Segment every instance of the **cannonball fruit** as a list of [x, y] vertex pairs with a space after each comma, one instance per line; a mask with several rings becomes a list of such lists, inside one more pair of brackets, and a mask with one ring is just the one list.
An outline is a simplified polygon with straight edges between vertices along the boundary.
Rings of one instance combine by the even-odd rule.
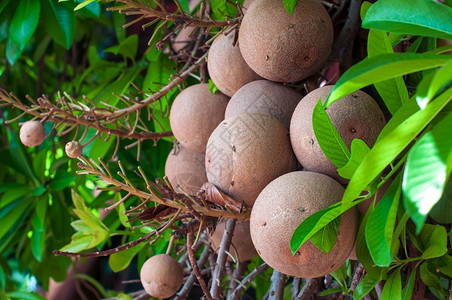
[[224, 114], [229, 98], [219, 92], [212, 94], [209, 89], [208, 84], [197, 84], [188, 87], [181, 92], [175, 99], [170, 112], [170, 122], [171, 128], [175, 137], [180, 143], [184, 147], [188, 150], [194, 152], [201, 153], [205, 152], [207, 142], [211, 134], [216, 127], [224, 118]]
[[65, 151], [67, 155], [71, 158], [76, 158], [82, 155], [82, 152], [83, 148], [80, 143], [76, 141], [71, 141], [73, 142], [68, 142], [65, 146]]
[[242, 21], [239, 34], [239, 46], [243, 57], [246, 62], [257, 74], [266, 79], [279, 82], [290, 82], [302, 80], [318, 71], [322, 66], [330, 54], [333, 41], [333, 28], [331, 20], [326, 10], [319, 0], [304, 0], [298, 2], [292, 15], [285, 10], [283, 1], [267, 0], [256, 0], [249, 7]]
[[21, 126], [20, 131], [20, 139], [21, 141], [25, 146], [32, 147], [40, 145], [44, 140], [46, 135], [45, 136], [45, 131], [44, 127], [41, 122], [37, 121], [27, 121]]
[[234, 45], [234, 32], [232, 32], [227, 35], [221, 34], [217, 37], [210, 48], [207, 65], [210, 77], [217, 88], [223, 93], [231, 97], [239, 88], [248, 83], [255, 80], [261, 79], [246, 63], [243, 59], [238, 45]]
[[186, 192], [191, 195], [195, 195], [203, 184], [208, 181], [205, 169], [205, 155], [201, 153], [197, 153], [191, 152], [181, 146], [175, 151], [171, 150], [167, 158], [165, 166], [165, 174], [177, 192], [179, 190], [175, 187], [178, 185]]
[[[351, 94], [340, 99], [328, 107], [326, 111], [336, 129], [349, 148], [353, 139], [362, 139], [369, 147], [373, 146], [380, 132], [385, 125], [385, 120], [382, 112], [373, 98], [359, 90]], [[290, 126], [290, 136], [292, 147], [298, 160], [306, 170], [322, 173], [330, 176], [343, 183], [346, 182], [337, 172], [334, 164], [329, 161], [322, 151], [315, 136], [312, 125], [312, 117], [313, 111], [320, 97], [323, 104], [334, 86], [324, 86], [311, 92], [300, 101], [293, 114]]]
[[356, 211], [353, 207], [341, 216], [341, 223], [336, 243], [330, 252], [324, 253], [308, 240], [293, 256], [290, 247], [290, 240], [294, 231], [301, 222], [309, 216], [318, 211], [340, 201], [344, 191], [343, 186], [333, 179], [323, 174], [305, 171], [297, 171], [280, 176], [265, 187], [258, 197], [251, 212], [250, 223], [251, 238], [256, 249], [261, 258], [273, 268], [282, 273], [292, 276], [304, 278], [311, 278], [320, 277], [330, 273], [340, 267], [348, 257], [354, 244], [357, 230], [357, 220]]
[[[238, 221], [235, 226], [232, 239], [231, 241], [231, 245], [228, 251], [236, 260], [240, 262], [244, 262], [252, 258], [257, 255], [257, 253], [252, 242], [250, 234], [250, 224], [249, 220], [247, 220], [242, 222]], [[209, 239], [211, 242], [212, 248], [218, 253], [220, 246], [227, 222], [223, 221], [218, 223], [216, 227], [214, 232], [209, 235]], [[232, 260], [231, 259], [228, 255], [228, 260]]]
[[287, 129], [275, 118], [267, 114], [257, 113], [242, 113], [229, 118], [220, 123], [209, 138], [206, 151], [206, 171], [209, 182], [250, 209], [260, 191], [271, 181], [281, 175], [294, 170], [297, 165], [295, 157], [291, 149]]
[[228, 118], [236, 114], [244, 112], [257, 112], [268, 113], [276, 118], [289, 130], [290, 120], [297, 105], [302, 98], [302, 95], [294, 90], [281, 84], [265, 80], [256, 80], [245, 85], [236, 92], [229, 101], [225, 114], [225, 118]]
[[183, 270], [176, 260], [171, 256], [164, 254], [160, 254], [150, 257], [142, 266], [140, 273], [140, 280], [146, 292], [151, 296], [157, 298], [167, 298], [173, 296], [180, 288], [183, 282]]

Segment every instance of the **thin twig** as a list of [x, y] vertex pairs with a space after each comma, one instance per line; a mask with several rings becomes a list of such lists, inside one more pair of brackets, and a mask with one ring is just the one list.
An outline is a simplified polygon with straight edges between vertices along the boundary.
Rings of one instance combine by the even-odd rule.
[[311, 297], [316, 291], [317, 290], [320, 283], [321, 278], [307, 278], [305, 284], [300, 292], [295, 299], [296, 300], [307, 300], [311, 299]]
[[232, 293], [228, 298], [228, 300], [232, 300], [237, 299], [240, 293], [245, 290], [246, 286], [250, 284], [257, 276], [269, 268], [268, 264], [267, 263], [263, 263], [255, 268], [255, 269], [246, 276]]
[[283, 299], [284, 289], [285, 284], [287, 277], [286, 275], [276, 270], [275, 269], [271, 277], [271, 284], [269, 292], [269, 296], [268, 299], [271, 300], [278, 300]]
[[208, 300], [213, 300], [211, 295], [203, 278], [202, 277], [200, 270], [196, 261], [195, 255], [193, 249], [192, 250], [193, 242], [193, 232], [189, 231], [187, 235], [187, 248], [188, 256], [191, 266], [192, 264], [193, 271], [205, 295]]

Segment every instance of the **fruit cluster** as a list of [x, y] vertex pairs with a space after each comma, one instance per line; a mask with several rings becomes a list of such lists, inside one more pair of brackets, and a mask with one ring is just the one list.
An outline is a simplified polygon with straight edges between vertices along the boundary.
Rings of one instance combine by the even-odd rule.
[[[328, 13], [318, 0], [299, 1], [292, 16], [285, 11], [282, 1], [256, 0], [247, 9], [239, 30], [237, 44], [233, 33], [222, 33], [214, 41], [209, 51], [208, 68], [210, 77], [220, 92], [211, 93], [207, 84], [193, 85], [182, 91], [173, 103], [170, 115], [171, 128], [180, 145], [168, 155], [165, 171], [172, 185], [192, 194], [196, 193], [204, 182], [208, 181], [243, 205], [245, 209], [251, 210], [251, 220], [237, 224], [230, 253], [239, 261], [246, 261], [257, 254], [272, 267], [282, 273], [303, 278], [319, 277], [330, 273], [342, 265], [348, 257], [352, 257], [357, 229], [357, 212], [353, 208], [342, 215], [336, 244], [330, 252], [324, 253], [310, 242], [303, 245], [295, 255], [290, 252], [289, 242], [294, 229], [308, 216], [341, 200], [347, 180], [339, 176], [334, 165], [326, 158], [316, 140], [312, 125], [312, 113], [320, 97], [324, 102], [333, 87], [328, 85], [316, 89], [303, 96], [302, 92], [283, 84], [302, 81], [320, 70], [326, 63], [333, 41], [333, 27]], [[327, 113], [338, 132], [349, 148], [353, 139], [361, 139], [371, 148], [385, 123], [384, 117], [375, 100], [361, 90], [336, 102], [328, 108]], [[210, 237], [213, 248], [217, 249], [224, 231], [224, 222], [220, 222]]]

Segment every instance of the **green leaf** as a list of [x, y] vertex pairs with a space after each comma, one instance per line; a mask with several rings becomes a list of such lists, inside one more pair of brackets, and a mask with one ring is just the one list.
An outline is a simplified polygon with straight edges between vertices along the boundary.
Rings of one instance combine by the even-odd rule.
[[86, 206], [82, 197], [79, 195], [73, 190], [72, 191], [72, 199], [74, 204], [76, 208], [74, 211], [77, 215], [81, 219], [90, 227], [94, 229], [100, 228], [105, 230], [108, 231], [108, 229]]
[[54, 190], [62, 190], [69, 186], [70, 185], [75, 182], [75, 177], [70, 173], [64, 170], [57, 170], [51, 181], [49, 185], [50, 188]]
[[372, 290], [381, 279], [379, 278], [374, 278], [367, 273], [363, 278], [358, 284], [353, 294], [353, 300], [359, 300], [363, 298], [372, 291]]
[[355, 172], [347, 187], [343, 197], [342, 203], [346, 207], [355, 199], [359, 197], [360, 193], [390, 164], [433, 119], [452, 99], [452, 88], [450, 88], [433, 101], [423, 110], [416, 112], [395, 128], [390, 132], [386, 134], [384, 138], [377, 140], [373, 148], [364, 159]]
[[400, 268], [399, 268], [391, 274], [385, 284], [382, 291], [381, 295], [381, 299], [385, 299], [390, 300], [392, 299], [397, 300], [401, 299], [402, 295], [401, 278]]
[[215, 84], [214, 83], [210, 78], [208, 81], [209, 87], [209, 91], [213, 94], [214, 94], [219, 91]]
[[125, 28], [121, 27], [125, 24], [125, 14], [115, 13], [112, 15], [113, 19], [113, 25], [116, 35], [116, 37], [119, 43], [120, 43], [125, 40], [126, 36], [126, 32]]
[[120, 54], [124, 59], [129, 58], [133, 61], [135, 61], [136, 54], [138, 49], [138, 34], [134, 34], [129, 36], [118, 45], [110, 47], [110, 48], [103, 50], [106, 52], [110, 52], [115, 54], [116, 55]]
[[74, 11], [80, 10], [81, 9], [93, 2], [96, 0], [84, 0], [84, 1], [77, 5], [74, 9]]
[[403, 288], [402, 293], [402, 300], [410, 300], [412, 299], [412, 295], [414, 288], [415, 281], [417, 272], [417, 270], [415, 267], [411, 272], [409, 277], [407, 285]]
[[41, 296], [38, 294], [34, 292], [27, 292], [15, 291], [17, 292], [12, 292], [7, 294], [8, 296], [14, 299], [29, 300], [46, 300], [46, 298]]
[[79, 252], [90, 248], [89, 246], [92, 240], [92, 237], [82, 232], [78, 232], [74, 234], [73, 234], [71, 238], [71, 242], [67, 245], [61, 248], [60, 251], [75, 252]]
[[360, 16], [361, 20], [363, 20], [365, 16], [365, 15], [370, 7], [372, 6], [372, 3], [368, 1], [364, 1], [361, 6], [360, 12]]
[[443, 194], [439, 201], [433, 207], [429, 214], [436, 222], [443, 224], [452, 224], [452, 181], [450, 177], [447, 183]]
[[23, 50], [31, 38], [38, 24], [40, 13], [40, 1], [32, 0], [21, 0], [16, 10], [13, 18], [9, 28], [9, 38], [18, 48]]
[[353, 175], [359, 165], [370, 150], [370, 149], [365, 142], [359, 139], [353, 139], [351, 146], [351, 151], [350, 158], [346, 164], [342, 167], [337, 169], [338, 174], [342, 177], [348, 179], [352, 178]]
[[334, 126], [331, 120], [326, 112], [322, 107], [322, 101], [320, 98], [314, 109], [312, 115], [312, 123], [314, 132], [318, 143], [320, 147], [325, 155], [332, 163], [338, 167], [342, 167], [345, 166], [350, 158], [350, 152]]
[[452, 57], [452, 55], [439, 55], [408, 53], [393, 53], [391, 54], [383, 54], [375, 57], [367, 58], [347, 70], [339, 79], [330, 93], [326, 102], [325, 107], [327, 107], [342, 97], [366, 86], [403, 75], [437, 67], [446, 64]]
[[443, 255], [437, 259], [439, 262], [438, 269], [444, 274], [450, 277], [452, 277], [452, 256], [448, 255]]
[[231, 18], [235, 16], [237, 12], [237, 9], [235, 5], [231, 2], [223, 0], [211, 0], [208, 2], [210, 2], [212, 14], [213, 19], [218, 20], [225, 20], [225, 16], [227, 16]]
[[441, 68], [437, 70], [428, 77], [423, 79], [419, 85], [416, 94], [416, 100], [420, 108], [424, 109], [425, 107], [433, 98], [444, 85], [448, 83], [452, 80], [452, 60], [451, 60]]
[[74, 38], [75, 32], [75, 21], [76, 23], [74, 12], [69, 8], [60, 3], [56, 3], [55, 1], [51, 0], [43, 0], [43, 13], [45, 25], [46, 30], [52, 37], [55, 41], [66, 49], [69, 49], [71, 46]]
[[31, 203], [32, 199], [28, 198], [19, 198], [19, 199], [11, 203], [0, 209], [0, 218], [2, 221], [2, 226], [0, 226], [0, 239], [8, 233], [8, 232], [25, 213]]
[[452, 139], [450, 138], [452, 134], [452, 114], [447, 114], [417, 141], [408, 154], [402, 185], [404, 197], [404, 203], [408, 213], [417, 226], [417, 233], [421, 229], [430, 210], [440, 199], [444, 191], [450, 171], [447, 165], [452, 157]]
[[343, 289], [341, 288], [334, 288], [330, 289], [324, 290], [320, 292], [320, 296], [325, 296], [338, 293], [342, 293]]
[[429, 236], [428, 243], [427, 241], [426, 248], [422, 254], [422, 259], [429, 259], [442, 256], [447, 253], [447, 233], [446, 229], [442, 226], [438, 225], [433, 225], [436, 227], [433, 231]]
[[135, 256], [135, 255], [147, 244], [143, 243], [138, 244], [138, 245], [123, 251], [116, 253], [113, 254], [109, 256], [109, 264], [113, 272], [118, 272], [123, 270], [128, 267], [130, 263]]
[[[78, 10], [78, 14], [79, 13], [82, 15], [92, 18], [98, 18], [100, 17], [101, 9], [99, 2], [92, 2], [87, 5], [83, 7], [84, 8]], [[82, 0], [76, 0], [77, 3], [81, 3], [84, 1]], [[112, 14], [115, 15], [123, 15], [118, 13], [119, 14]]]
[[365, 228], [365, 235], [367, 246], [374, 262], [378, 266], [389, 266], [392, 261], [393, 257], [391, 250], [391, 246], [394, 230], [401, 191], [400, 184], [401, 178], [400, 174], [391, 184], [383, 197], [371, 214]]
[[378, 0], [367, 12], [362, 24], [363, 28], [384, 30], [383, 31], [440, 38], [452, 40], [452, 8], [432, 0], [410, 0], [409, 6], [405, 0]]
[[296, 6], [298, 2], [298, 0], [283, 0], [284, 7], [289, 14], [292, 15]]
[[[398, 76], [393, 78], [376, 83], [374, 85], [391, 114], [394, 114], [402, 105], [408, 101], [408, 92], [402, 77]], [[367, 48], [368, 52], [368, 57], [374, 57], [383, 54], [394, 53], [390, 40], [386, 32], [375, 30], [370, 30], [368, 36], [368, 44]]]
[[432, 272], [428, 269], [428, 262], [425, 262], [421, 264], [420, 269], [420, 277], [424, 284], [442, 294], [443, 290], [440, 280], [436, 274]]
[[329, 223], [324, 227], [312, 236], [310, 240], [319, 250], [326, 253], [330, 252], [336, 243], [337, 237], [339, 230], [341, 221], [340, 217], [337, 217]]
[[[131, 228], [131, 226], [129, 222], [127, 222], [128, 220], [127, 216], [123, 213], [125, 210], [125, 206], [123, 202], [116, 207], [116, 210], [118, 214], [119, 219], [122, 225], [127, 228]], [[116, 193], [114, 197], [114, 203], [116, 203], [121, 200], [121, 195], [120, 193]]]

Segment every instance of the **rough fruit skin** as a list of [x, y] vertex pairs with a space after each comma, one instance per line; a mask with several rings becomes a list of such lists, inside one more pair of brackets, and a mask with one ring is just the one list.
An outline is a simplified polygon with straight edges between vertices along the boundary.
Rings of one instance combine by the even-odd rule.
[[165, 174], [175, 189], [178, 190], [176, 186], [178, 185], [186, 192], [191, 195], [195, 195], [203, 184], [208, 181], [205, 169], [205, 155], [201, 153], [197, 153], [191, 152], [181, 146], [175, 151], [174, 149], [170, 151], [165, 164]]
[[273, 268], [284, 274], [304, 278], [311, 278], [320, 277], [330, 273], [340, 267], [346, 260], [354, 244], [357, 230], [357, 216], [354, 208], [344, 213], [341, 218], [341, 223], [335, 246], [328, 254], [317, 249], [309, 240], [293, 256], [290, 249], [290, 240], [294, 231], [300, 223], [310, 215], [335, 203], [342, 199], [344, 188], [332, 178], [322, 174], [305, 171], [298, 171], [283, 175], [273, 181], [262, 191], [257, 199], [251, 212], [250, 222], [251, 238], [260, 257]]
[[220, 123], [209, 139], [206, 152], [206, 169], [208, 181], [250, 209], [261, 190], [271, 181], [281, 175], [295, 170], [297, 165], [295, 157], [291, 148], [287, 129], [276, 119], [268, 114], [256, 113], [242, 113], [227, 119]]
[[[337, 131], [349, 148], [353, 139], [357, 138], [363, 140], [369, 147], [373, 146], [379, 134], [386, 123], [382, 112], [373, 98], [359, 90], [351, 94], [340, 99], [327, 108], [326, 111]], [[290, 132], [290, 136], [292, 147], [298, 160], [306, 170], [322, 173], [332, 177], [342, 183], [347, 181], [337, 173], [336, 168], [327, 158], [323, 153], [314, 134], [312, 123], [312, 112], [320, 97], [323, 104], [334, 86], [324, 86], [313, 91], [306, 95], [296, 108], [291, 119]]]
[[65, 151], [69, 158], [76, 158], [82, 155], [82, 151], [83, 149], [80, 143], [76, 141], [71, 141], [73, 142], [68, 142], [65, 146]]
[[151, 257], [144, 263], [140, 272], [140, 280], [146, 292], [153, 297], [158, 298], [167, 298], [173, 296], [180, 288], [183, 282], [183, 270], [175, 259], [168, 255], [164, 254], [160, 254]]
[[190, 151], [200, 153], [205, 152], [207, 142], [211, 134], [216, 127], [224, 118], [224, 114], [229, 98], [219, 92], [213, 94], [209, 91], [208, 84], [196, 84], [184, 89], [175, 99], [170, 112], [170, 124], [174, 135], [181, 145]]
[[[235, 226], [235, 227], [231, 243], [231, 246], [228, 251], [233, 256], [240, 262], [244, 262], [252, 258], [257, 255], [257, 253], [252, 242], [250, 234], [250, 222], [251, 221], [247, 220], [242, 222], [238, 221]], [[227, 222], [223, 221], [218, 223], [215, 230], [209, 237], [213, 249], [218, 252], [224, 232], [226, 224]], [[228, 255], [228, 260], [232, 260]]]
[[257, 112], [268, 113], [276, 118], [288, 129], [289, 129], [291, 117], [297, 105], [303, 96], [294, 90], [281, 84], [265, 80], [256, 80], [245, 85], [236, 92], [229, 101], [225, 114], [225, 118], [228, 118], [236, 114], [244, 112]]
[[268, 0], [256, 0], [250, 6], [242, 21], [239, 34], [239, 46], [245, 61], [257, 74], [269, 80], [280, 82], [293, 82], [306, 78], [319, 70], [329, 56], [334, 37], [331, 19], [322, 4], [317, 0], [304, 0], [297, 3], [293, 14], [289, 15], [285, 9], [282, 1]]
[[21, 141], [25, 146], [32, 147], [40, 145], [44, 140], [45, 138], [45, 131], [44, 127], [41, 122], [37, 121], [27, 121], [21, 126], [20, 131], [20, 139]]
[[210, 48], [207, 64], [210, 77], [218, 89], [223, 93], [229, 96], [231, 96], [239, 89], [246, 84], [255, 80], [261, 79], [246, 63], [243, 58], [238, 45], [234, 45], [234, 32], [232, 32], [227, 35], [222, 34], [217, 37]]

